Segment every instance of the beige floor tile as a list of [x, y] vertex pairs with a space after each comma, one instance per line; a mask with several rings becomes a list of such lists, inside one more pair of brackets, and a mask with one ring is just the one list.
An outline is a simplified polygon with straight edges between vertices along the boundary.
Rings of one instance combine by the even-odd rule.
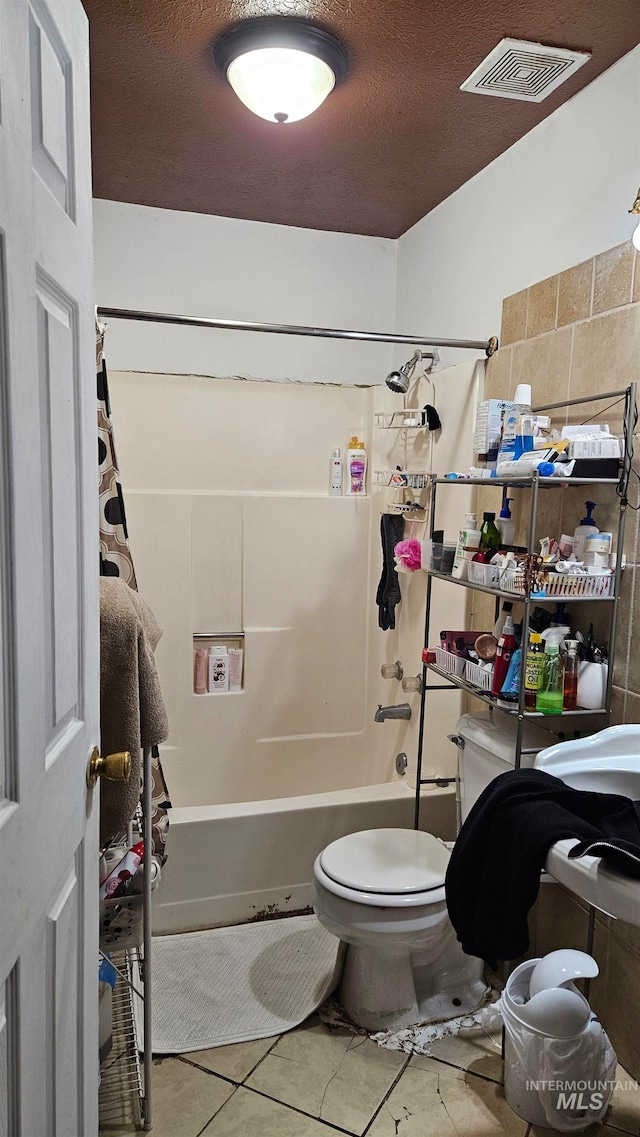
[[193, 1052], [183, 1055], [183, 1059], [237, 1082], [242, 1082], [253, 1069], [264, 1055], [275, 1045], [277, 1039], [272, 1037], [264, 1039], [235, 1044]]
[[[177, 1059], [169, 1058], [153, 1063], [153, 1135], [157, 1137], [196, 1137], [208, 1122], [225, 1103], [234, 1091], [233, 1085]], [[133, 1128], [100, 1128], [101, 1137], [127, 1137], [140, 1131]]]
[[[433, 1058], [501, 1083], [503, 1079], [503, 1066], [501, 1052], [502, 1033], [500, 1028], [492, 1035], [476, 1027], [468, 1030], [461, 1030], [457, 1036], [443, 1038], [428, 1045]], [[414, 1056], [409, 1064], [419, 1066], [423, 1056]]]
[[637, 1136], [640, 1132], [640, 1087], [635, 1080], [619, 1065], [616, 1074], [616, 1080], [620, 1087], [615, 1090], [610, 1108], [606, 1118], [607, 1125], [615, 1129]]
[[329, 1137], [336, 1134], [336, 1130], [267, 1098], [240, 1087], [202, 1133], [202, 1137]]
[[341, 1029], [329, 1029], [314, 1016], [301, 1027], [283, 1036], [245, 1083], [276, 1099], [357, 1134], [361, 1134], [383, 1099], [407, 1059], [403, 1053], [383, 1049], [367, 1038]]
[[495, 1083], [472, 1075], [427, 1058], [422, 1058], [419, 1065], [413, 1062], [409, 1065], [373, 1123], [368, 1137], [503, 1137], [525, 1137], [528, 1125], [512, 1111], [504, 1099], [502, 1088]]

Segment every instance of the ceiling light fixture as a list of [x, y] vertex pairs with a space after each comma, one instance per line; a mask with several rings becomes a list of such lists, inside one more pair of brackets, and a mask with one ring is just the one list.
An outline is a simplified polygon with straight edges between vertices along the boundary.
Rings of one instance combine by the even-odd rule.
[[[632, 235], [632, 242], [636, 249], [640, 252], [640, 220]], [[640, 216], [640, 187], [639, 189], [636, 198], [631, 208], [628, 212], [633, 215]]]
[[216, 65], [242, 102], [255, 114], [271, 122], [290, 123], [306, 117], [315, 111], [347, 73], [349, 58], [344, 47], [333, 35], [303, 20], [274, 16], [247, 20], [225, 30], [212, 46]]

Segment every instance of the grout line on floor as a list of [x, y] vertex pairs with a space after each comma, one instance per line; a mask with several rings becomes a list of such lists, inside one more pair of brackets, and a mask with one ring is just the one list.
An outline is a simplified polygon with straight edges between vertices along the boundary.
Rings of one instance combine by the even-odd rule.
[[[471, 1076], [476, 1077], [495, 1085], [503, 1086], [504, 1082], [494, 1078], [492, 1078], [487, 1075], [474, 1071], [468, 1068], [442, 1058], [430, 1054], [428, 1055], [414, 1055], [417, 1057], [426, 1057], [449, 1067], [459, 1070]], [[421, 1067], [415, 1067], [417, 1070]]]
[[375, 1121], [389, 1099], [409, 1065], [411, 1054], [408, 1054], [405, 1061], [391, 1085], [363, 1131], [362, 1137], [366, 1137]]
[[172, 1057], [185, 1064], [187, 1064], [196, 1069], [215, 1078], [222, 1080], [232, 1085], [237, 1088], [241, 1083], [222, 1074], [220, 1074], [191, 1060], [187, 1059], [184, 1055], [167, 1055], [167, 1057]]
[[255, 1064], [244, 1077], [241, 1084], [245, 1084], [247, 1079], [253, 1074], [266, 1058], [268, 1056], [272, 1054], [272, 1052], [284, 1035], [281, 1034], [275, 1037], [272, 1044], [258, 1060]]
[[235, 1084], [234, 1089], [227, 1099], [222, 1104], [209, 1118], [201, 1130], [196, 1135], [196, 1137], [202, 1137], [208, 1127], [214, 1119], [232, 1098], [240, 1087]]
[[319, 1117], [291, 1104], [283, 1102], [279, 1099], [272, 1096], [251, 1086], [243, 1085], [242, 1088], [256, 1095], [276, 1103], [284, 1108], [317, 1122], [339, 1133], [344, 1134], [348, 1137], [359, 1137], [353, 1130], [348, 1130], [323, 1118]]

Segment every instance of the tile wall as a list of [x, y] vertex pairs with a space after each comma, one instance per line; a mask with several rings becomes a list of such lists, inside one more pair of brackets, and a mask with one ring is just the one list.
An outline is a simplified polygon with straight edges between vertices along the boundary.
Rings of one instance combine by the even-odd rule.
[[[519, 381], [532, 383], [534, 405], [620, 389], [640, 377], [640, 258], [629, 241], [504, 299], [503, 305], [501, 347], [487, 367], [485, 397], [510, 397]], [[640, 1037], [637, 1026], [640, 1003], [640, 929], [600, 914], [596, 922], [595, 953], [602, 971], [590, 990], [594, 1007], [602, 1016], [621, 1062], [637, 1077], [640, 1073]], [[617, 632], [618, 639], [614, 674], [613, 723], [640, 723], [640, 550], [638, 536], [638, 513], [629, 508], [624, 546], [628, 562], [623, 577]], [[558, 885], [544, 885], [532, 917], [532, 950], [539, 955], [560, 946], [586, 947], [588, 914], [581, 903]], [[580, 507], [588, 495], [585, 488], [544, 495], [539, 535], [572, 532], [582, 515]], [[601, 530], [614, 528], [617, 505], [614, 492], [608, 487], [588, 487], [598, 504], [595, 515]], [[611, 407], [611, 398], [592, 404], [586, 414], [610, 423], [612, 430], [621, 426], [620, 405]], [[640, 482], [632, 477], [629, 501], [638, 505]], [[636, 439], [636, 468], [640, 468], [640, 438]], [[581, 421], [575, 408], [569, 421]]]

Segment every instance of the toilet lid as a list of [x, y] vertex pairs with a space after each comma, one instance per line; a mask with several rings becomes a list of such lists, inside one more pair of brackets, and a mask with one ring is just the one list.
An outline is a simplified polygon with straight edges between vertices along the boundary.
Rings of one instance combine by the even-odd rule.
[[404, 829], [380, 829], [349, 834], [329, 844], [320, 855], [320, 865], [329, 878], [346, 887], [366, 892], [394, 895], [432, 890], [443, 886], [450, 853], [443, 844], [430, 834], [424, 832]]

